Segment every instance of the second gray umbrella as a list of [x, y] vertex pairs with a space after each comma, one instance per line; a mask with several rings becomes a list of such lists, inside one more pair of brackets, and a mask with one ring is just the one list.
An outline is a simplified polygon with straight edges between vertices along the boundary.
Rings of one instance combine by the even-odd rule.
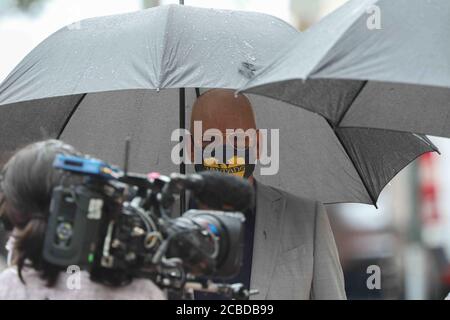
[[278, 56], [241, 90], [245, 92], [255, 93], [281, 100], [299, 106], [323, 116], [335, 127], [365, 127], [404, 131], [450, 137], [450, 0], [351, 0], [296, 39], [290, 48]]

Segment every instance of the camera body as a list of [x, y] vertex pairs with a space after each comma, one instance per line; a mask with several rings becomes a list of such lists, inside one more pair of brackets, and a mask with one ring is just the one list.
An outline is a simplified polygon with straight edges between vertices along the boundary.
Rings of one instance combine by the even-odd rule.
[[[242, 179], [211, 172], [191, 175], [173, 174], [169, 177], [154, 173], [146, 175], [127, 173], [100, 160], [87, 157], [66, 156], [61, 154], [54, 160], [54, 168], [65, 171], [60, 184], [54, 188], [51, 201], [49, 219], [44, 243], [43, 256], [46, 261], [61, 267], [77, 265], [89, 271], [94, 280], [117, 285], [124, 284], [136, 277], [148, 277], [162, 287], [182, 290], [188, 282], [202, 281], [206, 278], [228, 278], [237, 274], [241, 268], [243, 249], [244, 215], [238, 211], [223, 211], [223, 206], [234, 207], [231, 202], [243, 204], [250, 206], [253, 199], [253, 189]], [[191, 195], [207, 204], [212, 198], [207, 210], [189, 210], [177, 218], [170, 218], [170, 211], [176, 197], [186, 190], [191, 191]], [[229, 197], [234, 189], [236, 198], [220, 199], [223, 192]], [[70, 182], [70, 176], [78, 176], [77, 183]], [[230, 190], [220, 188], [228, 185]], [[231, 294], [235, 291], [225, 290]]]

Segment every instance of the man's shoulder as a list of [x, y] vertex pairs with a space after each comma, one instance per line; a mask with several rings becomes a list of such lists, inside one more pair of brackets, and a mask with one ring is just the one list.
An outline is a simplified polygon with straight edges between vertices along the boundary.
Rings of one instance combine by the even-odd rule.
[[[279, 215], [276, 222], [279, 226], [274, 228], [280, 231], [284, 252], [292, 248], [300, 247], [312, 249], [314, 242], [314, 237], [316, 226], [319, 201], [302, 196], [300, 196], [279, 188], [265, 185], [260, 190], [262, 195], [266, 196], [270, 193], [269, 197], [278, 201]], [[272, 207], [268, 206], [260, 212], [257, 206], [258, 213], [266, 216], [271, 213]], [[257, 188], [257, 198], [259, 193]]]
[[313, 199], [298, 195], [296, 195], [287, 191], [280, 189], [276, 189], [282, 194], [283, 194], [287, 202], [291, 202], [296, 204], [300, 204], [304, 206], [308, 206], [314, 208], [321, 203], [318, 201]]
[[[309, 208], [315, 211], [317, 206], [321, 204], [318, 200], [316, 200], [306, 197], [300, 195], [296, 195], [292, 193], [277, 187], [265, 185], [259, 182], [257, 187], [260, 189], [269, 189], [272, 194], [279, 197], [285, 201], [287, 205], [291, 205], [300, 206], [303, 208]], [[258, 194], [258, 188], [257, 191]]]
[[265, 196], [269, 195], [272, 199], [281, 199], [283, 204], [282, 213], [287, 222], [291, 222], [296, 225], [301, 224], [310, 226], [315, 221], [318, 208], [321, 204], [319, 201], [302, 196], [294, 194], [283, 189], [258, 183], [257, 188], [257, 197], [260, 190]]

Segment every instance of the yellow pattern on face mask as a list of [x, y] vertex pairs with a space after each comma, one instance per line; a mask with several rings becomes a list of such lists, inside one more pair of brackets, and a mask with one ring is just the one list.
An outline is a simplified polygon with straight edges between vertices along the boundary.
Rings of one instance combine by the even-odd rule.
[[226, 164], [219, 163], [218, 159], [212, 157], [204, 159], [204, 165], [207, 170], [216, 171], [240, 177], [244, 177], [245, 169], [245, 159], [241, 157], [233, 156], [232, 158], [228, 159]]

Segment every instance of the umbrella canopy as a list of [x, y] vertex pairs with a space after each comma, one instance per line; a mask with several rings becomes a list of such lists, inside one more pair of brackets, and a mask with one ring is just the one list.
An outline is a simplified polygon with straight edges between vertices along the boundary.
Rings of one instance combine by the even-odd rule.
[[351, 0], [296, 39], [288, 49], [277, 57], [242, 88], [244, 92], [255, 93], [285, 101], [324, 116], [335, 127], [366, 127], [404, 131], [450, 137], [450, 19], [450, 0]]
[[[157, 94], [159, 90], [174, 88], [238, 88], [247, 79], [235, 70], [243, 62], [255, 66], [265, 64], [283, 47], [287, 45], [298, 32], [288, 24], [272, 16], [257, 13], [209, 9], [175, 5], [168, 5], [132, 13], [84, 20], [63, 28], [52, 35], [35, 48], [8, 76], [0, 86], [1, 132], [0, 150], [4, 158], [18, 147], [42, 137], [62, 137], [82, 148], [86, 145], [97, 145], [92, 150], [110, 159], [122, 161], [121, 139], [114, 142], [121, 147], [102, 146], [109, 124], [120, 132], [121, 123], [128, 128], [121, 132], [137, 133], [133, 136], [133, 148], [142, 148], [138, 136], [152, 140], [152, 148], [146, 147], [139, 153], [153, 158], [162, 134], [169, 139], [171, 130], [178, 127], [178, 108], [180, 92], [172, 89], [170, 94]], [[100, 111], [95, 119], [95, 127], [80, 123], [79, 133], [74, 131], [75, 122], [83, 111], [92, 108]], [[144, 121], [146, 129], [135, 130], [133, 120], [142, 116], [144, 106], [149, 109]], [[116, 152], [121, 154], [117, 159], [108, 156]], [[119, 112], [117, 96], [121, 99]], [[144, 93], [138, 89], [155, 91]]]
[[[58, 137], [72, 144], [83, 152], [90, 153], [116, 164], [123, 163], [125, 138], [130, 135], [132, 142], [129, 169], [133, 171], [156, 171], [169, 172], [179, 169], [170, 159], [172, 147], [177, 143], [170, 141], [172, 131], [178, 127], [178, 106], [181, 100], [188, 116], [198, 93], [197, 88], [237, 88], [243, 85], [259, 66], [265, 65], [283, 48], [287, 46], [298, 34], [291, 26], [273, 17], [257, 13], [207, 9], [171, 5], [154, 8], [130, 14], [90, 19], [60, 30], [43, 42], [20, 63], [0, 86], [0, 151], [4, 159], [20, 145], [45, 137]], [[249, 94], [249, 98], [256, 112], [259, 128], [280, 128], [279, 174], [257, 177], [263, 182], [279, 186], [296, 194], [320, 200], [325, 203], [344, 202], [374, 203], [385, 184], [407, 164], [422, 153], [434, 150], [434, 146], [425, 138], [411, 134], [383, 132], [363, 129], [356, 132], [343, 131], [339, 138], [325, 119], [309, 111], [291, 107], [285, 103]]]

